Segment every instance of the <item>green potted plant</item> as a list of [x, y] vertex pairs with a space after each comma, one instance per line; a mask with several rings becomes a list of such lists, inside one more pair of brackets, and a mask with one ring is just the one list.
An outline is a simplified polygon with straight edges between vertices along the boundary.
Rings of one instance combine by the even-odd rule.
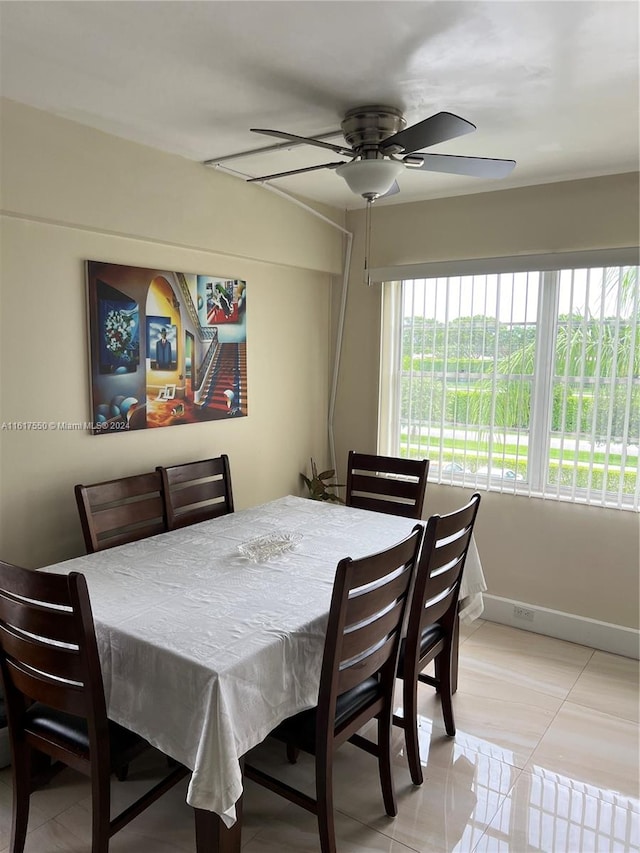
[[328, 501], [340, 503], [345, 503], [332, 489], [341, 488], [343, 484], [328, 482], [335, 477], [335, 470], [331, 469], [318, 473], [317, 467], [312, 457], [311, 460], [311, 469], [312, 477], [308, 478], [305, 474], [301, 473], [301, 476], [305, 483], [309, 491], [309, 498], [313, 500], [324, 501]]

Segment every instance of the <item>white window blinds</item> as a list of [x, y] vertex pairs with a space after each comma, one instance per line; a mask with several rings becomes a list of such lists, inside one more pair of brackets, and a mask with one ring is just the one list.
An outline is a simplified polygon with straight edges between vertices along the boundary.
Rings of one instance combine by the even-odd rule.
[[637, 266], [606, 266], [440, 276], [386, 285], [380, 433], [380, 452], [431, 459], [430, 478], [442, 482], [638, 510], [640, 506], [638, 447], [640, 443], [640, 301]]

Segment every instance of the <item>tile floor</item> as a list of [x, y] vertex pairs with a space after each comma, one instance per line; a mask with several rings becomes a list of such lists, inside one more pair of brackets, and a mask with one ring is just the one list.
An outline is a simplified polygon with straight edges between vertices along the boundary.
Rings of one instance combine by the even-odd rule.
[[[580, 646], [480, 620], [463, 629], [460, 660], [460, 687], [454, 701], [458, 734], [451, 740], [444, 732], [438, 700], [430, 688], [421, 685], [421, 748], [425, 780], [420, 788], [411, 785], [403, 754], [402, 731], [395, 730], [395, 774], [399, 813], [393, 820], [384, 814], [374, 758], [347, 744], [338, 752], [335, 765], [336, 817], [339, 853], [394, 853], [456, 851], [463, 853], [591, 853], [629, 853], [640, 850], [638, 662]], [[69, 769], [33, 796], [26, 853], [90, 853], [90, 796], [85, 780]], [[247, 782], [242, 853], [317, 853], [319, 849], [314, 816]], [[195, 850], [192, 812], [185, 802], [185, 781], [112, 838], [110, 853], [176, 853]], [[278, 764], [284, 777], [313, 792], [312, 758], [303, 755], [296, 766], [286, 765], [283, 746], [267, 742], [256, 750], [251, 762]], [[113, 782], [114, 809], [123, 807], [165, 766], [162, 757], [152, 753], [132, 766], [127, 783]], [[11, 777], [9, 768], [0, 772], [0, 853], [8, 852], [11, 818]]]

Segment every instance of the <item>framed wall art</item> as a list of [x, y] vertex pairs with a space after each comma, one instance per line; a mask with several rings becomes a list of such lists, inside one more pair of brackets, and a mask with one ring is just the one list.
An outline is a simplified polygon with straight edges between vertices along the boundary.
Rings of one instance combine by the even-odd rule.
[[90, 364], [91, 422], [94, 435], [242, 417], [247, 415], [246, 336], [246, 281], [216, 276], [134, 267], [88, 260], [86, 266]]

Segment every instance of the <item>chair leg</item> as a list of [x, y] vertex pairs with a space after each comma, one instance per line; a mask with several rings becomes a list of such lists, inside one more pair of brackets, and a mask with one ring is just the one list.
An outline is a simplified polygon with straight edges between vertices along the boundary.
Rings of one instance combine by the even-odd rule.
[[452, 641], [451, 670], [451, 693], [454, 694], [457, 692], [458, 684], [458, 673], [459, 651], [459, 630], [460, 622], [459, 615], [456, 615], [454, 622]]
[[453, 660], [456, 650], [452, 645], [447, 645], [438, 657], [441, 658], [440, 663], [440, 695], [443, 717], [446, 731], [448, 736], [454, 736], [456, 733], [452, 702]]
[[115, 771], [115, 775], [118, 780], [122, 782], [126, 781], [128, 777], [129, 768], [129, 764], [125, 764], [120, 767]]
[[299, 754], [300, 750], [291, 744], [286, 744], [286, 751], [287, 759], [290, 764], [296, 764]]
[[[454, 621], [452, 639], [451, 676], [451, 693], [454, 694], [457, 692], [458, 684], [459, 646], [459, 616], [456, 616]], [[439, 655], [434, 662], [436, 680], [440, 680], [442, 676], [440, 669], [441, 663]], [[440, 688], [438, 685], [436, 692], [440, 693]]]
[[403, 710], [406, 752], [412, 781], [414, 785], [422, 785], [423, 777], [420, 760], [417, 719], [418, 715], [417, 706], [417, 698], [418, 684], [417, 673], [413, 673], [413, 677], [403, 679]]
[[12, 773], [13, 779], [13, 808], [10, 853], [23, 853], [26, 837], [30, 805], [32, 756], [30, 748], [23, 744], [14, 748]]
[[378, 720], [378, 759], [380, 779], [386, 813], [391, 817], [395, 817], [397, 813], [397, 807], [393, 779], [391, 757], [391, 708], [389, 713], [382, 714]]
[[317, 814], [321, 853], [336, 853], [336, 848], [332, 783], [332, 754], [326, 756], [316, 755], [316, 786]]
[[92, 785], [92, 844], [91, 853], [108, 853], [110, 834], [110, 782], [109, 773], [96, 769], [91, 779]]

